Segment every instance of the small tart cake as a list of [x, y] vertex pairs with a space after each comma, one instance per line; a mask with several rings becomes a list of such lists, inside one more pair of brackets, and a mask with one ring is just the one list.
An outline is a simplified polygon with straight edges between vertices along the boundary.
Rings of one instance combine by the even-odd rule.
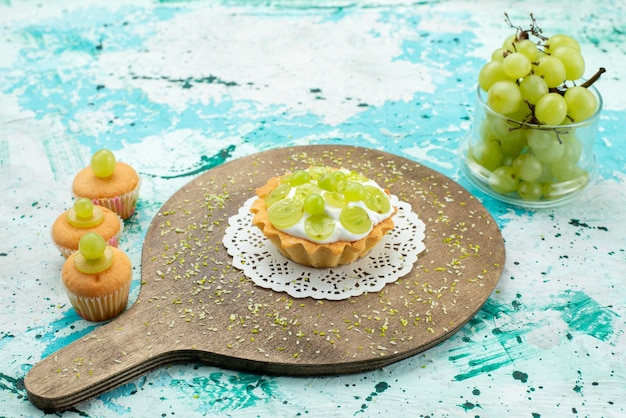
[[389, 192], [379, 187], [375, 182], [348, 170], [323, 167], [311, 167], [307, 170], [298, 170], [280, 177], [270, 178], [264, 186], [256, 189], [257, 199], [253, 202], [250, 210], [253, 214], [252, 223], [271, 241], [284, 256], [302, 265], [320, 268], [329, 268], [350, 263], [366, 255], [374, 246], [380, 242], [385, 234], [394, 228], [393, 216], [398, 209], [391, 204]]
[[64, 257], [69, 257], [69, 255], [78, 250], [78, 245], [81, 237], [88, 232], [96, 232], [102, 236], [109, 246], [118, 247], [119, 240], [123, 230], [123, 222], [119, 215], [105, 207], [94, 205], [88, 198], [79, 198], [74, 203], [73, 207], [68, 210], [57, 217], [52, 226], [51, 233], [53, 241], [56, 246]]
[[117, 161], [111, 151], [102, 149], [96, 152], [92, 157], [91, 164], [77, 173], [73, 181], [72, 190], [74, 197], [85, 197], [91, 199], [94, 204], [106, 207], [115, 212], [123, 219], [128, 219], [134, 214], [137, 204], [141, 180], [136, 171], [128, 164]]
[[89, 321], [104, 321], [112, 318], [122, 313], [126, 309], [132, 278], [132, 265], [127, 255], [120, 249], [106, 245], [101, 236], [98, 240], [97, 246], [103, 249], [97, 252], [98, 257], [86, 255], [86, 251], [82, 250], [84, 240], [92, 240], [97, 234], [92, 232], [85, 234], [81, 240], [81, 250], [73, 253], [67, 258], [62, 268], [62, 278], [69, 300], [79, 316]]

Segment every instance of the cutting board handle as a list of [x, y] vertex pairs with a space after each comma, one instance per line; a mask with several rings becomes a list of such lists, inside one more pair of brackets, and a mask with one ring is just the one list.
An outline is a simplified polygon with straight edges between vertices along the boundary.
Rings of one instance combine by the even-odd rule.
[[24, 383], [30, 401], [37, 407], [46, 411], [55, 411], [64, 409], [116, 387], [159, 366], [172, 362], [174, 352], [158, 345], [159, 338], [150, 338], [147, 325], [131, 320], [138, 314], [131, 312], [135, 306], [123, 315], [91, 332], [86, 336], [61, 349], [42, 360], [30, 369], [25, 378]]

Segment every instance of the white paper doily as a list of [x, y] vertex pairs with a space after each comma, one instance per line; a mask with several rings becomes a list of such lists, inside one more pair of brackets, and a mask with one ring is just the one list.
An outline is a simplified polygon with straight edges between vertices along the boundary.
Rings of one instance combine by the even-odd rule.
[[341, 300], [368, 292], [380, 291], [386, 284], [391, 283], [410, 272], [418, 256], [425, 248], [423, 241], [424, 237], [425, 225], [413, 211], [409, 203], [399, 201], [393, 196], [393, 205], [399, 208], [393, 219], [395, 226], [366, 256], [351, 263], [333, 268], [316, 268], [304, 266], [290, 260], [283, 256], [252, 222], [251, 206], [256, 197], [250, 198], [239, 210], [237, 214], [229, 218], [229, 223], [222, 241], [228, 252], [233, 258], [232, 265], [241, 270], [258, 286], [286, 293], [295, 298], [310, 297], [316, 299]]

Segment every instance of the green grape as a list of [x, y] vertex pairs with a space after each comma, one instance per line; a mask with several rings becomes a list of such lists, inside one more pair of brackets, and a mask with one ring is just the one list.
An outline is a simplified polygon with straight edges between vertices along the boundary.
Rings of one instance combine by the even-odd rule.
[[344, 180], [339, 180], [337, 183], [336, 187], [336, 191], [340, 193], [343, 193], [347, 182]]
[[470, 149], [470, 155], [476, 162], [490, 171], [492, 171], [501, 165], [503, 155], [498, 141], [492, 140], [479, 140], [472, 145]]
[[585, 61], [580, 51], [570, 46], [560, 46], [551, 53], [551, 56], [557, 58], [563, 63], [566, 73], [565, 78], [568, 80], [577, 80], [584, 75], [585, 67]]
[[501, 47], [510, 52], [516, 51], [514, 45], [517, 40], [517, 34], [512, 34], [508, 36], [507, 36], [503, 42]]
[[530, 61], [534, 61], [537, 57], [539, 52], [537, 46], [534, 42], [529, 39], [524, 39], [519, 41], [514, 44], [516, 51], [526, 56]]
[[541, 49], [538, 49], [538, 52], [536, 57], [535, 60], [532, 61], [533, 63], [534, 64], [540, 60], [542, 58], [549, 55], [549, 54], [546, 53], [545, 50]]
[[539, 99], [535, 107], [535, 115], [538, 121], [539, 121], [543, 124], [554, 126], [560, 125], [565, 119], [567, 115], [567, 103], [564, 98], [564, 97], [557, 93], [549, 93]]
[[78, 198], [74, 203], [73, 207], [68, 210], [66, 214], [66, 220], [71, 225], [78, 228], [91, 228], [102, 223], [104, 219], [104, 216], [102, 212], [99, 208], [94, 206], [91, 200], [87, 198]]
[[[77, 270], [83, 273], [90, 274], [96, 274], [104, 271], [110, 267], [113, 263], [113, 258], [114, 254], [112, 248], [107, 246], [102, 237], [98, 234], [94, 232], [89, 232], [84, 235], [79, 242], [79, 251], [73, 255], [74, 264]], [[90, 234], [95, 234], [96, 237], [90, 236]]]
[[525, 146], [526, 139], [524, 130], [520, 128], [519, 124], [513, 123], [506, 119], [502, 118], [495, 118], [491, 124], [492, 134], [501, 142], [502, 150], [506, 153], [511, 153], [505, 150], [506, 144], [510, 144], [520, 142]]
[[87, 198], [78, 198], [74, 203], [73, 207], [77, 217], [83, 219], [89, 218], [93, 216], [94, 208], [93, 204], [91, 200]]
[[492, 189], [496, 192], [502, 194], [507, 194], [516, 191], [519, 183], [519, 180], [515, 174], [512, 167], [508, 167], [502, 166], [493, 171], [490, 175], [488, 179], [489, 184]]
[[287, 183], [280, 184], [274, 189], [264, 197], [264, 202], [265, 200], [266, 207], [270, 208], [276, 202], [285, 198], [289, 192], [291, 188]]
[[488, 138], [492, 137], [495, 139], [499, 139], [510, 134], [519, 125], [510, 123], [508, 119], [497, 117], [491, 117], [483, 119], [490, 122], [487, 125], [491, 131], [492, 136], [488, 134], [483, 136], [483, 138]]
[[315, 184], [311, 183], [305, 183], [296, 187], [296, 189], [293, 195], [294, 200], [304, 201], [306, 197], [314, 193], [321, 193], [321, 189]]
[[337, 191], [337, 177], [331, 172], [322, 173], [318, 179], [317, 183], [320, 188], [324, 190], [331, 191]]
[[527, 144], [525, 134], [522, 129], [514, 129], [507, 134], [502, 136], [500, 142], [500, 148], [503, 154], [503, 158], [507, 156], [517, 156], [526, 148]]
[[524, 77], [529, 74], [532, 68], [531, 62], [527, 56], [519, 52], [514, 52], [509, 54], [503, 59], [502, 64], [502, 69], [506, 75], [510, 78], [514, 80]]
[[517, 190], [518, 195], [525, 201], [538, 201], [542, 196], [543, 191], [543, 187], [541, 183], [523, 181], [519, 183]]
[[541, 175], [535, 182], [535, 183], [546, 184], [544, 183], [549, 183], [554, 181], [554, 178], [551, 172], [549, 165], [549, 163], [543, 163], [543, 170]]
[[493, 61], [503, 61], [504, 58], [507, 52], [507, 49], [503, 48], [498, 48], [492, 52], [490, 59]]
[[582, 152], [582, 144], [580, 140], [576, 137], [572, 135], [560, 135], [563, 142], [564, 148], [563, 154], [561, 158], [576, 163], [578, 162], [581, 156]]
[[513, 161], [512, 166], [514, 172], [519, 179], [524, 181], [531, 182], [536, 180], [540, 177], [543, 172], [543, 166], [541, 162], [538, 158], [531, 154], [526, 153], [521, 155], [520, 155]]
[[347, 176], [346, 173], [340, 170], [336, 170], [332, 172], [332, 176], [334, 177], [336, 183], [338, 184], [346, 181], [347, 180]]
[[371, 210], [380, 214], [384, 214], [389, 212], [391, 208], [390, 200], [387, 194], [383, 191], [377, 187], [369, 185], [364, 187], [365, 191], [365, 196], [364, 201], [366, 206]]
[[303, 206], [300, 202], [290, 199], [282, 199], [273, 204], [268, 210], [268, 215], [270, 223], [277, 228], [287, 228], [297, 223], [303, 217]]
[[532, 105], [536, 104], [538, 100], [549, 92], [549, 89], [544, 79], [536, 74], [531, 74], [525, 77], [524, 77], [519, 86], [522, 98]]
[[311, 178], [312, 179], [317, 181], [321, 175], [330, 171], [327, 167], [315, 166], [310, 166], [307, 170]]
[[482, 140], [494, 140], [498, 137], [494, 134], [494, 130], [492, 126], [496, 119], [491, 114], [487, 114], [482, 120], [479, 126], [479, 135]]
[[88, 232], [83, 235], [79, 241], [78, 248], [79, 251], [85, 259], [90, 260], [95, 260], [101, 257], [103, 254], [107, 245], [103, 237], [99, 234], [95, 232]]
[[[520, 122], [521, 121], [527, 121], [528, 119], [532, 114], [531, 108], [525, 103], [524, 104], [522, 99], [522, 103], [517, 111], [506, 116], [509, 120]], [[521, 90], [520, 93], [521, 95]]]
[[351, 202], [357, 201], [364, 200], [366, 196], [366, 190], [364, 186], [360, 183], [351, 181], [348, 181], [345, 186], [343, 193], [345, 198], [348, 202], [353, 201]]
[[570, 160], [562, 158], [550, 164], [550, 169], [552, 174], [557, 180], [562, 181], [566, 181], [574, 178], [578, 176], [579, 172], [576, 163]]
[[573, 86], [575, 87], [568, 88], [565, 93], [564, 98], [567, 105], [567, 115], [575, 122], [581, 122], [591, 117], [596, 112], [598, 105], [597, 99], [593, 93], [585, 87], [579, 86]]
[[549, 200], [557, 199], [569, 194], [576, 192], [583, 189], [588, 184], [589, 180], [588, 173], [582, 169], [578, 172], [578, 176], [564, 182], [548, 183], [544, 184], [543, 189], [543, 193], [544, 199]]
[[310, 182], [311, 176], [308, 171], [302, 170], [295, 170], [291, 175], [289, 180], [289, 184], [293, 187], [301, 185]]
[[483, 91], [488, 91], [493, 84], [498, 81], [509, 80], [503, 69], [502, 60], [498, 61], [489, 61], [483, 66], [479, 72], [478, 77], [478, 83], [480, 87]]
[[548, 164], [558, 160], [563, 156], [565, 147], [558, 139], [554, 136], [547, 146], [537, 151], [533, 150], [533, 154], [543, 163]]
[[556, 138], [554, 130], [536, 129], [528, 129], [526, 133], [527, 142], [530, 147], [535, 151], [539, 151], [548, 147]]
[[566, 79], [566, 71], [562, 62], [557, 58], [550, 56], [543, 56], [538, 61], [534, 69], [534, 74], [535, 74], [543, 78], [549, 88], [553, 88], [562, 84]]
[[335, 229], [335, 221], [329, 216], [325, 214], [317, 214], [308, 217], [305, 221], [304, 226], [305, 233], [311, 238], [315, 240], [320, 241], [327, 239], [331, 236]]
[[562, 34], [555, 34], [550, 37], [547, 41], [545, 47], [545, 52], [550, 53], [555, 50], [562, 46], [569, 46], [579, 51], [581, 50], [579, 43], [575, 39], [568, 35]]
[[487, 105], [495, 112], [504, 115], [515, 113], [520, 107], [522, 103], [522, 98], [520, 90], [517, 84], [512, 81], [496, 81], [489, 89], [487, 95]]
[[316, 215], [324, 213], [324, 206], [325, 202], [323, 197], [317, 193], [312, 193], [305, 197], [303, 205], [304, 211], [312, 215]]
[[505, 154], [502, 159], [501, 164], [501, 166], [505, 166], [510, 167], [512, 166], [514, 159], [515, 161], [516, 156], [511, 154]]
[[350, 232], [356, 234], [360, 234], [367, 233], [372, 227], [372, 222], [364, 208], [356, 206], [351, 206], [343, 209], [342, 210], [339, 217], [340, 222], [343, 227]]
[[114, 172], [116, 165], [116, 159], [114, 155], [110, 150], [106, 149], [101, 149], [93, 154], [90, 165], [93, 172], [97, 177], [103, 178], [110, 177]]
[[343, 208], [347, 206], [347, 202], [343, 194], [342, 194], [338, 192], [326, 192], [324, 195], [325, 202], [329, 204], [329, 206], [331, 206], [337, 208]]

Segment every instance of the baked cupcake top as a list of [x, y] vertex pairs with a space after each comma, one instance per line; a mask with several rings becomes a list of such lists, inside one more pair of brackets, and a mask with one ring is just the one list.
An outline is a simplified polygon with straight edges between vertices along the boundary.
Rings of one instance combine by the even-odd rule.
[[81, 239], [78, 251], [73, 253], [64, 263], [62, 269], [62, 280], [67, 289], [78, 296], [85, 297], [97, 297], [113, 293], [128, 284], [132, 279], [132, 266], [129, 258], [124, 252], [115, 247], [107, 246], [99, 235], [95, 233], [87, 233]]
[[136, 171], [129, 165], [122, 162], [116, 161], [115, 157], [111, 151], [103, 149], [96, 152], [92, 157], [90, 165], [79, 171], [75, 176], [72, 187], [72, 191], [76, 196], [85, 197], [92, 199], [103, 198], [111, 198], [125, 194], [135, 189], [138, 185], [140, 180]]
[[296, 170], [283, 176], [270, 179], [265, 185], [257, 190], [257, 194], [266, 204], [269, 222], [279, 231], [320, 244], [326, 244], [345, 241], [350, 242], [359, 240], [370, 234], [374, 227], [394, 214], [395, 210], [391, 203], [388, 193], [375, 182], [355, 172], [344, 169], [314, 166], [304, 170]]
[[57, 217], [52, 226], [52, 235], [54, 242], [61, 246], [72, 249], [77, 249], [80, 238], [87, 232], [97, 232], [106, 240], [107, 240], [119, 233], [122, 227], [122, 222], [116, 213], [104, 207], [95, 205], [87, 198], [79, 198], [74, 203], [73, 207], [68, 210]]

